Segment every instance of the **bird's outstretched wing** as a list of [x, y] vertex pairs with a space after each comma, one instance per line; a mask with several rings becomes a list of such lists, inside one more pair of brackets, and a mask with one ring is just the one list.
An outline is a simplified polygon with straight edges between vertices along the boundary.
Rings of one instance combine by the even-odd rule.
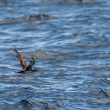
[[15, 52], [18, 59], [22, 68], [22, 70], [24, 70], [25, 71], [27, 67], [26, 61], [25, 61], [21, 52], [18, 52], [16, 48], [15, 47], [13, 50]]

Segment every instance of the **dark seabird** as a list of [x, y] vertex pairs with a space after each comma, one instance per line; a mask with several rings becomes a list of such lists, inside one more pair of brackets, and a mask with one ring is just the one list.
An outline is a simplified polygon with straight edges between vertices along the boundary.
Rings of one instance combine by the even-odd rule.
[[32, 69], [33, 65], [35, 65], [35, 60], [32, 56], [30, 59], [30, 61], [28, 65], [26, 63], [25, 59], [23, 57], [22, 53], [17, 51], [17, 49], [15, 48], [13, 49], [16, 54], [17, 57], [19, 61], [22, 68], [19, 72], [20, 73], [24, 73], [28, 71], [34, 72], [39, 70], [37, 69], [39, 68], [33, 68]]

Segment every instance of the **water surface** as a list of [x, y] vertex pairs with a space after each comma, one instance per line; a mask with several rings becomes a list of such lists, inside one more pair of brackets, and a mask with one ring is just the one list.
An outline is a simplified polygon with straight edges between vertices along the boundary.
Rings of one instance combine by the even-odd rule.
[[[48, 0], [22, 0], [24, 1], [16, 0], [0, 0], [0, 53], [0, 110], [109, 110], [110, 106], [110, 86], [109, 88], [110, 80], [110, 39], [110, 30], [109, 26], [110, 22], [110, 0], [97, 0], [93, 3], [75, 3], [71, 1], [67, 0], [52, 1]], [[23, 74], [17, 73], [20, 68], [19, 63], [12, 49], [17, 48], [18, 50], [23, 52], [23, 54], [28, 61], [31, 56], [34, 56], [36, 61], [35, 67], [41, 68], [38, 72]]]

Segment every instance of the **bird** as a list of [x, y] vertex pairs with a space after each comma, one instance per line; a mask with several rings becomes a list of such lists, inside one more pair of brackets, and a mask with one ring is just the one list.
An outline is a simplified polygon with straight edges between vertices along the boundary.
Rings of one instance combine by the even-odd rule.
[[32, 68], [34, 64], [35, 66], [35, 60], [33, 56], [32, 58], [31, 56], [28, 66], [21, 52], [17, 52], [19, 51], [15, 48], [12, 50], [15, 52], [16, 56], [17, 57], [19, 61], [21, 66], [21, 71], [20, 69], [19, 73], [24, 73], [28, 71], [34, 72], [39, 70], [37, 69], [39, 68]]

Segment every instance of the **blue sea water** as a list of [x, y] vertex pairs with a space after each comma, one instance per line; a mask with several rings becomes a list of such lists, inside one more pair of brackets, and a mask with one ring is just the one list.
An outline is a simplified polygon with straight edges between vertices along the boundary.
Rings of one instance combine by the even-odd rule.
[[[110, 0], [96, 0], [96, 2], [90, 3], [77, 3], [72, 0], [7, 0], [0, 0], [0, 110], [110, 110], [110, 86], [109, 88], [110, 80], [110, 26], [109, 28], [110, 20]], [[28, 63], [30, 57], [33, 56], [37, 63], [33, 66], [39, 68], [39, 71], [35, 72], [29, 72], [26, 74], [18, 73], [20, 66], [18, 61], [13, 51], [13, 48], [16, 48], [23, 53], [24, 56]]]

